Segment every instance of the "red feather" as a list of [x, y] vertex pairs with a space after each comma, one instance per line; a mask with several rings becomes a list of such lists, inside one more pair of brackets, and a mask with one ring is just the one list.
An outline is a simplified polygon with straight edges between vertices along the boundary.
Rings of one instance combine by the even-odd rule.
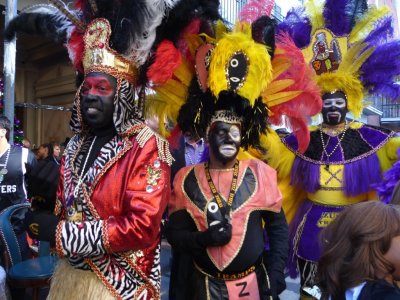
[[195, 59], [191, 53], [190, 52], [189, 46], [186, 39], [187, 36], [198, 34], [200, 30], [201, 20], [198, 18], [196, 18], [184, 29], [180, 36], [180, 38], [177, 43], [178, 48], [181, 52], [184, 57], [191, 63], [194, 64]]
[[274, 59], [281, 57], [289, 58], [291, 64], [288, 70], [282, 74], [276, 79], [292, 79], [295, 83], [283, 91], [303, 91], [300, 95], [287, 102], [280, 104], [270, 108], [274, 115], [269, 118], [272, 124], [280, 124], [282, 115], [287, 116], [287, 126], [292, 129], [297, 138], [299, 146], [299, 151], [303, 152], [307, 149], [310, 138], [307, 124], [310, 117], [320, 112], [322, 108], [322, 100], [320, 94], [320, 90], [313, 78], [314, 74], [310, 67], [305, 61], [304, 57], [300, 49], [296, 47], [293, 41], [288, 35], [278, 35], [276, 41], [277, 48], [283, 49], [285, 53], [275, 55]]
[[170, 136], [168, 137], [168, 141], [170, 146], [170, 150], [172, 151], [180, 148], [180, 140], [182, 136], [182, 133], [180, 128], [178, 125], [174, 127], [174, 129], [170, 132]]
[[174, 45], [170, 40], [166, 40], [161, 42], [156, 51], [154, 63], [150, 66], [147, 72], [148, 77], [154, 84], [161, 85], [165, 83], [172, 78], [175, 71], [181, 63], [182, 59], [181, 55], [178, 49]]
[[68, 50], [69, 55], [74, 67], [80, 72], [84, 73], [83, 66], [83, 62], [82, 64], [84, 49], [83, 32], [76, 28], [74, 28], [68, 43], [66, 46]]

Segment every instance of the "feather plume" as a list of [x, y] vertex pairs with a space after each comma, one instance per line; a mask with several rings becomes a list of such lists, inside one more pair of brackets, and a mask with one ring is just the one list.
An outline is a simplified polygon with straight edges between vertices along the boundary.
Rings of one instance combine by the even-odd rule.
[[156, 50], [155, 59], [154, 63], [150, 66], [147, 72], [147, 76], [154, 84], [158, 85], [165, 84], [168, 80], [172, 78], [174, 72], [178, 68], [182, 61], [181, 55], [179, 51], [175, 47], [171, 41], [166, 41], [162, 42]]
[[17, 16], [11, 20], [5, 30], [4, 37], [6, 41], [12, 40], [17, 32], [23, 32], [28, 34], [41, 35], [50, 38], [54, 41], [64, 43], [67, 41], [74, 27], [72, 21], [68, 18], [55, 7], [50, 5], [46, 5], [37, 5], [29, 7], [24, 10]]
[[349, 36], [349, 42], [354, 43], [365, 39], [368, 35], [374, 28], [377, 22], [381, 19], [388, 16], [390, 13], [390, 9], [384, 5], [383, 7], [370, 9], [357, 23], [354, 27]]
[[262, 16], [270, 16], [275, 2], [274, 0], [249, 0], [243, 8], [239, 14], [239, 20], [242, 22], [246, 22], [250, 24], [257, 19]]
[[344, 73], [353, 74], [357, 74], [359, 70], [362, 65], [368, 58], [373, 52], [373, 48], [368, 48], [368, 45], [364, 43], [354, 43], [348, 50], [346, 54], [343, 58], [338, 70]]
[[78, 71], [78, 72], [82, 73], [84, 72], [82, 60], [83, 60], [84, 47], [83, 34], [84, 33], [79, 30], [75, 29], [71, 34], [71, 35], [67, 44], [66, 43], [66, 47], [68, 51], [69, 57], [73, 65]]
[[299, 150], [303, 152], [307, 149], [309, 141], [309, 135], [307, 127], [307, 118], [320, 112], [322, 105], [322, 101], [320, 95], [320, 91], [314, 80], [314, 73], [305, 61], [302, 53], [287, 34], [281, 34], [277, 36], [277, 48], [276, 55], [272, 62], [275, 70], [275, 65], [280, 66], [286, 60], [289, 65], [267, 88], [263, 94], [263, 100], [267, 105], [271, 112], [270, 119], [271, 124], [281, 125], [283, 115], [287, 117], [287, 126], [293, 130], [299, 142]]
[[336, 35], [341, 36], [349, 33], [350, 29], [349, 18], [346, 12], [346, 7], [349, 1], [350, 0], [327, 0], [324, 7], [323, 14], [325, 22], [326, 27], [332, 31]]
[[347, 4], [346, 9], [349, 20], [348, 19], [349, 27], [350, 29], [354, 28], [355, 25], [358, 20], [362, 18], [362, 17], [368, 9], [368, 5], [367, 0], [349, 0]]
[[221, 18], [218, 11], [219, 5], [219, 0], [192, 0], [188, 1], [177, 1], [177, 4], [169, 11], [167, 16], [157, 29], [157, 37], [155, 43], [156, 47], [162, 40], [166, 39], [170, 40], [176, 44], [181, 37], [184, 28], [186, 28], [193, 20], [198, 18], [202, 21], [215, 21]]
[[304, 7], [300, 7], [298, 8], [293, 8], [288, 12], [286, 17], [283, 21], [278, 24], [277, 29], [277, 33], [287, 33], [291, 36], [295, 43], [297, 47], [302, 48], [308, 46], [311, 40], [311, 32], [312, 28], [310, 20], [306, 17]]
[[305, 5], [306, 10], [312, 25], [312, 33], [314, 33], [317, 29], [325, 27], [325, 25], [323, 15], [323, 4], [324, 3], [319, 0], [308, 0]]
[[364, 85], [370, 94], [379, 94], [389, 98], [389, 99], [396, 100], [400, 98], [400, 86], [397, 82], [396, 78], [400, 75], [400, 41], [396, 40], [385, 44], [379, 45], [361, 67], [361, 79]]
[[393, 20], [392, 16], [388, 16], [378, 21], [378, 25], [377, 23], [373, 31], [371, 31], [365, 39], [364, 42], [369, 44], [370, 45], [379, 45], [386, 42], [389, 38], [393, 36]]

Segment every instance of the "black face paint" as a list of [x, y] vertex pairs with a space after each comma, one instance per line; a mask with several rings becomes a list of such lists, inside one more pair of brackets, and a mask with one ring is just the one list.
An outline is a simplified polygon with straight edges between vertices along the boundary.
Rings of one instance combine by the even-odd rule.
[[326, 94], [322, 97], [323, 99], [323, 107], [321, 112], [323, 119], [323, 123], [332, 126], [340, 124], [345, 122], [346, 115], [348, 111], [347, 105], [347, 101], [344, 94], [341, 92], [336, 92], [332, 94]]
[[217, 121], [211, 125], [208, 136], [210, 149], [214, 155], [217, 160], [225, 164], [232, 161], [236, 159], [240, 146], [241, 139], [240, 126], [239, 124], [233, 124]]
[[107, 74], [101, 73], [89, 73], [85, 78], [81, 89], [80, 98], [80, 107], [84, 123], [92, 130], [97, 131], [107, 129], [113, 127], [114, 99], [116, 91], [117, 82], [115, 78]]

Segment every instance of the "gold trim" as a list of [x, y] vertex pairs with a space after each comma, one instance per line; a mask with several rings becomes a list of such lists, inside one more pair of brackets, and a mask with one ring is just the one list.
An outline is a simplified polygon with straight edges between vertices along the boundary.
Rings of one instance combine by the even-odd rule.
[[111, 28], [108, 20], [103, 18], [96, 18], [86, 28], [84, 36], [84, 50], [82, 62], [84, 68], [85, 74], [92, 72], [101, 72], [109, 74], [117, 78], [124, 78], [134, 85], [136, 84], [138, 76], [138, 68], [127, 59], [109, 47], [109, 39], [111, 35]]
[[93, 262], [91, 259], [87, 258], [84, 258], [85, 262], [89, 265], [92, 270], [103, 283], [110, 292], [115, 298], [119, 300], [123, 300], [123, 298], [119, 295], [115, 289], [107, 280], [103, 274]]
[[64, 257], [63, 249], [62, 244], [62, 232], [63, 226], [65, 222], [66, 221], [61, 221], [57, 224], [56, 231], [56, 240], [55, 238], [56, 246], [56, 250], [57, 254], [60, 258]]

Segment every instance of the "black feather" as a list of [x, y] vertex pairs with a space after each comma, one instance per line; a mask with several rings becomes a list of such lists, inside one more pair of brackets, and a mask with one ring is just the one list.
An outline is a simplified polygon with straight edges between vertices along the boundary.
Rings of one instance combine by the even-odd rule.
[[211, 120], [211, 118], [214, 112], [214, 98], [210, 91], [204, 92], [202, 91], [199, 86], [196, 78], [194, 78], [191, 83], [189, 90], [189, 95], [185, 104], [181, 106], [177, 120], [179, 126], [183, 132], [187, 132], [187, 131], [196, 136], [205, 137], [206, 130]]
[[267, 16], [263, 16], [255, 20], [252, 24], [252, 36], [254, 40], [260, 43], [262, 43], [268, 46], [268, 52], [270, 55], [272, 59], [274, 54], [275, 48], [275, 28], [276, 24], [277, 24], [275, 20], [270, 18]]
[[18, 32], [23, 32], [28, 34], [44, 36], [49, 38], [56, 42], [65, 43], [67, 40], [67, 32], [68, 26], [72, 26], [72, 23], [66, 17], [62, 17], [60, 14], [56, 15], [52, 14], [29, 12], [23, 12], [14, 18], [10, 21], [5, 29], [4, 36], [5, 41], [9, 41], [13, 39]]
[[165, 39], [170, 40], [176, 44], [183, 29], [191, 23], [195, 18], [199, 18], [204, 21], [215, 21], [221, 18], [219, 12], [219, 0], [182, 0], [172, 9], [164, 19], [162, 23], [157, 29], [156, 46], [161, 41]]

